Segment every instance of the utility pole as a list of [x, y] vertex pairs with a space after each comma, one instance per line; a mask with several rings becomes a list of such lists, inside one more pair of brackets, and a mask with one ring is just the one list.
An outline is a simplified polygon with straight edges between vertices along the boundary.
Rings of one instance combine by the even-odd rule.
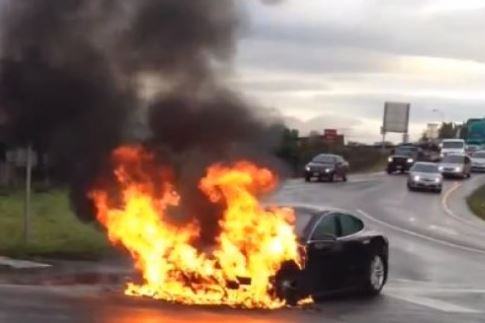
[[28, 144], [26, 152], [26, 171], [25, 194], [24, 217], [24, 223], [23, 234], [24, 242], [26, 245], [29, 241], [31, 228], [31, 202], [32, 180], [32, 148], [31, 144]]

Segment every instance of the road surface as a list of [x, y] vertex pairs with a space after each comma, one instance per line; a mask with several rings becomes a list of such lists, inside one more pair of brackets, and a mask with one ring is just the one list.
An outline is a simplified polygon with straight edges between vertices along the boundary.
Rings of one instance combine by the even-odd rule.
[[343, 208], [355, 212], [370, 226], [386, 234], [390, 241], [390, 277], [381, 297], [370, 300], [347, 297], [329, 299], [310, 308], [302, 309], [284, 309], [273, 312], [191, 307], [165, 304], [153, 301], [127, 298], [112, 290], [94, 287], [45, 287], [0, 285], [0, 322], [101, 322], [105, 323], [144, 322], [307, 322], [397, 322], [437, 322], [444, 323], [467, 322], [485, 322], [485, 223], [473, 217], [467, 209], [464, 199], [474, 188], [485, 182], [485, 176], [474, 176], [471, 180], [459, 181], [447, 181], [442, 195], [408, 192], [405, 186], [406, 177], [397, 175], [372, 174], [354, 176], [346, 183], [305, 183], [301, 180], [289, 180], [274, 197], [274, 201], [285, 204], [292, 203]]

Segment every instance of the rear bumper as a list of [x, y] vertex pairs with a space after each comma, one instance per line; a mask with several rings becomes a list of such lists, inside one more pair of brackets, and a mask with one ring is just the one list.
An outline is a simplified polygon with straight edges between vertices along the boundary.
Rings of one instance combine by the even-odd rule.
[[305, 171], [305, 177], [310, 178], [328, 178], [332, 176], [333, 173], [334, 175], [334, 171], [327, 172], [325, 171]]
[[479, 165], [475, 165], [473, 166], [472, 167], [472, 171], [477, 172], [485, 172], [485, 166]]
[[463, 172], [457, 172], [447, 171], [443, 171], [442, 174], [444, 177], [453, 178], [461, 178], [466, 176], [467, 175]]
[[398, 170], [409, 171], [413, 165], [412, 163], [389, 163], [387, 167], [388, 170], [396, 171]]
[[409, 187], [417, 189], [430, 190], [438, 190], [442, 189], [442, 183], [421, 182], [409, 181], [408, 184]]

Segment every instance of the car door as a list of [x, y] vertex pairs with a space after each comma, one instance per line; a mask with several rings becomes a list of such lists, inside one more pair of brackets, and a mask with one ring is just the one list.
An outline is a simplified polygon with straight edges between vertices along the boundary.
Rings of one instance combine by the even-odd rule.
[[359, 219], [351, 214], [343, 213], [337, 213], [336, 215], [340, 229], [339, 232], [338, 242], [340, 245], [341, 250], [340, 252], [342, 268], [342, 274], [341, 279], [343, 288], [354, 286], [365, 272], [367, 264], [367, 254], [365, 248], [366, 247], [358, 235], [364, 228], [364, 223]]
[[341, 177], [344, 175], [345, 171], [345, 166], [343, 158], [339, 157], [341, 156], [336, 156], [338, 157], [335, 157], [336, 168], [338, 176]]
[[307, 255], [308, 257], [305, 276], [307, 287], [311, 294], [316, 294], [337, 289], [340, 287], [341, 277], [340, 277], [342, 270], [341, 266], [340, 249], [337, 238], [340, 234], [337, 216], [333, 214], [328, 214], [321, 217], [311, 232], [307, 247]]

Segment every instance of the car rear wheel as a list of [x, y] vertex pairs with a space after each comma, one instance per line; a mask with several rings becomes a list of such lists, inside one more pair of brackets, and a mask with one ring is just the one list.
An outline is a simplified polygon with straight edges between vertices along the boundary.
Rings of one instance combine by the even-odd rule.
[[386, 279], [386, 266], [383, 257], [377, 254], [370, 258], [367, 271], [366, 280], [364, 286], [364, 293], [369, 296], [375, 296], [379, 294], [382, 290], [384, 286]]

